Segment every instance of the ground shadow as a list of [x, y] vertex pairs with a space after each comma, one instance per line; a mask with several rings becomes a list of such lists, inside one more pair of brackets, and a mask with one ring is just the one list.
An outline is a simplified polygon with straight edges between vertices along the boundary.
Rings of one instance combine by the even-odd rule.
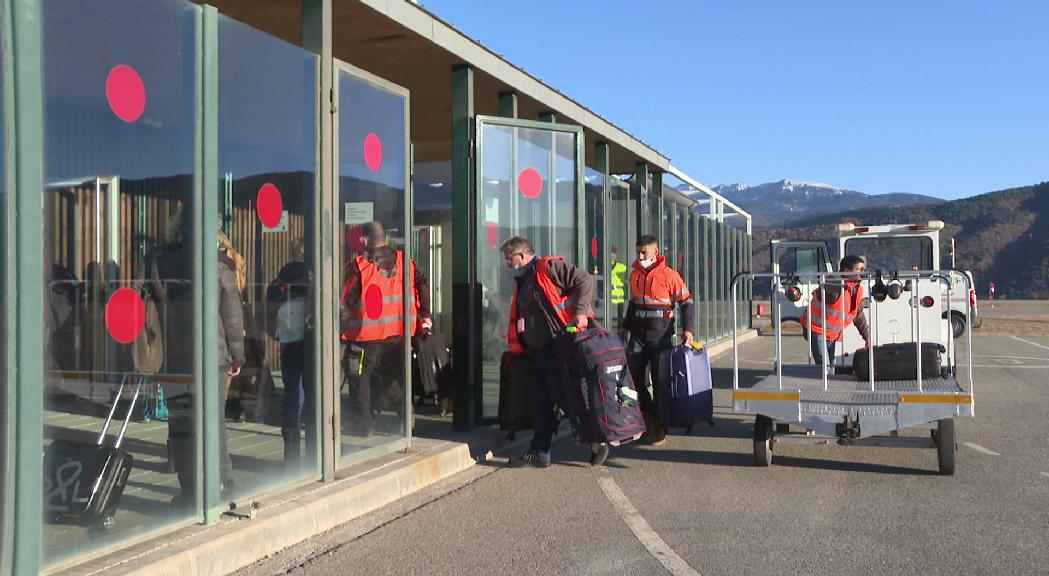
[[818, 459], [789, 456], [774, 455], [772, 465], [777, 466], [847, 472], [860, 472], [895, 475], [930, 476], [938, 475], [937, 471], [932, 470], [862, 462]]

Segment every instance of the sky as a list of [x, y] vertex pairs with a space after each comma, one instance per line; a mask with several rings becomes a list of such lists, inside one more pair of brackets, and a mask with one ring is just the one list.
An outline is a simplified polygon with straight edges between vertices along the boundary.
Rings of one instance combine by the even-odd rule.
[[1020, 0], [883, 0], [876, 2], [856, 0], [661, 0], [649, 2], [618, 0], [420, 0], [426, 8], [471, 37], [669, 157], [674, 165], [707, 185], [741, 182], [754, 185], [786, 178], [831, 184], [872, 194], [906, 192], [952, 199], [1049, 180], [1049, 44], [1044, 27], [1049, 20], [1049, 0]]

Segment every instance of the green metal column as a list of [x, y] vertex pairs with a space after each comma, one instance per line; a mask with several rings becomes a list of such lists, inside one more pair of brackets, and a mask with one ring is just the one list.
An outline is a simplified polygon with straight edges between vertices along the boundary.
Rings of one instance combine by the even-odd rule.
[[651, 174], [652, 182], [650, 193], [656, 197], [655, 203], [658, 212], [653, 218], [657, 228], [653, 233], [661, 242], [663, 238], [664, 217], [663, 219], [666, 208], [663, 202], [663, 172], [654, 172]]
[[[642, 161], [635, 164], [635, 171], [631, 191], [635, 198], [635, 203], [637, 207], [637, 228], [636, 232], [638, 237], [645, 234], [654, 234], [649, 229], [651, 220], [647, 194], [648, 196], [647, 186], [649, 175], [648, 165]], [[630, 241], [633, 242], [638, 239], [636, 237]]]
[[219, 310], [217, 249], [218, 215], [220, 207], [218, 160], [218, 12], [215, 7], [204, 5], [201, 18], [200, 51], [198, 55], [201, 93], [198, 100], [197, 129], [197, 167], [195, 171], [194, 204], [197, 214], [193, 224], [195, 237], [198, 241], [194, 283], [194, 321], [196, 332], [201, 336], [194, 362], [194, 381], [199, 383], [197, 408], [198, 420], [198, 443], [202, 446], [203, 498], [205, 523], [216, 523], [223, 511], [221, 494], [219, 429], [225, 425], [224, 410], [219, 410], [225, 383], [219, 380], [218, 335]]
[[453, 225], [455, 235], [453, 242], [453, 341], [457, 343], [453, 348], [454, 392], [453, 429], [468, 430], [479, 423], [483, 411], [482, 400], [480, 321], [480, 288], [476, 280], [477, 252], [477, 193], [473, 182], [474, 138], [474, 71], [470, 66], [460, 65], [452, 68], [452, 120], [453, 126], [452, 149]]
[[595, 143], [595, 170], [602, 175], [602, 236], [600, 240], [600, 256], [601, 260], [600, 269], [604, 275], [603, 292], [600, 296], [605, 303], [602, 321], [606, 326], [610, 326], [612, 304], [610, 299], [612, 272], [609, 266], [610, 257], [609, 252], [611, 244], [609, 240], [610, 232], [611, 197], [610, 178], [610, 146], [608, 142], [603, 141]]
[[338, 296], [341, 279], [334, 252], [333, 232], [338, 215], [335, 179], [335, 144], [333, 128], [334, 100], [334, 63], [332, 45], [332, 0], [301, 0], [303, 47], [319, 56], [319, 70], [317, 85], [317, 183], [310, 213], [315, 224], [307, 229], [308, 242], [312, 243], [313, 265], [317, 271], [315, 282], [319, 289], [314, 292], [313, 313], [316, 320], [311, 340], [312, 372], [309, 359], [304, 380], [319, 388], [318, 402], [314, 402], [320, 437], [319, 442], [307, 435], [307, 455], [318, 458], [323, 481], [333, 480], [337, 457], [336, 401], [339, 364]]
[[510, 91], [505, 92], [500, 92], [498, 96], [498, 104], [499, 116], [507, 118], [518, 118], [518, 98], [516, 92]]
[[701, 256], [700, 265], [702, 268], [702, 283], [703, 287], [702, 308], [704, 339], [708, 341], [714, 340], [711, 333], [711, 274], [710, 259], [712, 255], [709, 228], [709, 218], [704, 216], [699, 219], [700, 240], [701, 244], [700, 252]]
[[4, 468], [3, 553], [0, 572], [14, 574], [37, 574], [41, 560], [43, 485], [41, 458], [43, 447], [43, 394], [41, 388], [41, 375], [44, 368], [44, 295], [47, 291], [41, 258], [44, 253], [44, 197], [43, 158], [44, 137], [42, 59], [41, 3], [37, 0], [4, 0], [3, 55], [5, 133], [6, 193], [4, 279], [3, 297], [5, 309], [5, 368], [7, 417], [4, 422]]

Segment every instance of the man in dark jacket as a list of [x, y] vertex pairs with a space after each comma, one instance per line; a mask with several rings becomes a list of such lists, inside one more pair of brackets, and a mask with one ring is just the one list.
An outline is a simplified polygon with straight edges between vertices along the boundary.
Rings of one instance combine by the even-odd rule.
[[362, 225], [360, 242], [364, 250], [362, 255], [348, 262], [341, 297], [342, 340], [345, 346], [343, 356], [343, 371], [353, 385], [351, 389], [352, 399], [350, 416], [354, 419], [350, 426], [351, 435], [366, 437], [373, 432], [373, 408], [372, 387], [374, 378], [378, 378], [379, 404], [383, 397], [402, 414], [404, 406], [404, 393], [398, 381], [408, 379], [411, 374], [403, 374], [403, 351], [408, 342], [404, 334], [403, 265], [411, 267], [409, 293], [413, 299], [408, 304], [412, 337], [418, 332], [428, 333], [432, 326], [428, 280], [423, 272], [400, 251], [388, 246], [385, 229], [380, 222], [375, 221]]
[[[505, 261], [515, 277], [516, 289], [512, 304], [508, 338], [512, 351], [522, 351], [533, 359], [532, 401], [534, 434], [529, 451], [523, 455], [510, 458], [507, 465], [514, 468], [527, 467], [546, 468], [550, 466], [550, 454], [553, 432], [555, 406], [559, 405], [567, 410], [565, 393], [567, 354], [559, 339], [570, 324], [585, 330], [593, 313], [594, 281], [591, 275], [559, 258], [537, 258], [529, 241], [522, 237], [514, 237], [501, 246]], [[608, 456], [608, 444], [601, 443], [592, 445], [592, 465], [600, 465]], [[560, 312], [553, 301], [568, 298]]]

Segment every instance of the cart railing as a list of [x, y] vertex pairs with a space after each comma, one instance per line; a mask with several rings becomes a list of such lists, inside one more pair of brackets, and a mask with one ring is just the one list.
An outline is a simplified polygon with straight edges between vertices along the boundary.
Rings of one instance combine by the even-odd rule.
[[[869, 346], [873, 347], [880, 342], [878, 331], [879, 309], [884, 303], [895, 299], [884, 298], [880, 301], [873, 297], [873, 288], [880, 282], [883, 287], [885, 281], [935, 280], [946, 285], [947, 302], [951, 302], [954, 286], [951, 276], [958, 275], [965, 280], [967, 294], [972, 288], [971, 280], [963, 271], [952, 269], [919, 271], [891, 271], [887, 274], [877, 271], [829, 273], [825, 272], [799, 273], [753, 273], [746, 271], [736, 274], [730, 284], [733, 312], [733, 389], [738, 391], [739, 385], [737, 332], [739, 328], [738, 321], [737, 287], [740, 280], [770, 279], [772, 286], [772, 313], [775, 341], [775, 365], [779, 389], [783, 389], [782, 360], [782, 321], [779, 308], [781, 298], [786, 298], [786, 289], [795, 288], [801, 279], [817, 279], [820, 287], [820, 299], [828, 286], [840, 287], [840, 297], [844, 297], [846, 281], [861, 282], [866, 286], [866, 301], [871, 312], [869, 322], [871, 329]], [[919, 392], [923, 392], [921, 348], [922, 343], [921, 324], [921, 310], [923, 305], [918, 296], [915, 282], [912, 292], [906, 295], [913, 325], [917, 355], [917, 384]], [[945, 321], [947, 325], [947, 366], [949, 371], [957, 376], [956, 363], [953, 359], [955, 350], [954, 334], [950, 327], [950, 313], [948, 309]], [[974, 387], [972, 357], [972, 337], [971, 328], [966, 331], [968, 393], [974, 397]], [[825, 328], [820, 335], [822, 350], [822, 377], [825, 391], [828, 387], [828, 374], [829, 362]], [[868, 381], [871, 392], [875, 390], [875, 361], [873, 353], [868, 353]], [[822, 318], [821, 326], [826, 327], [827, 305], [821, 306]], [[966, 297], [966, 316], [972, 318], [972, 302]], [[807, 340], [811, 343], [812, 333], [809, 322]], [[902, 292], [896, 299], [905, 297]]]

